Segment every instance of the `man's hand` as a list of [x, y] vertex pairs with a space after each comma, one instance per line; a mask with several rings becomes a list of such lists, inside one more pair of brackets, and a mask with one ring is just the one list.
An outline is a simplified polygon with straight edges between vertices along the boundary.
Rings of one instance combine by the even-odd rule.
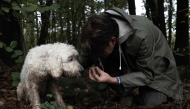
[[90, 69], [89, 72], [89, 78], [94, 81], [99, 82], [103, 82], [108, 83], [117, 84], [117, 79], [114, 77], [112, 77], [107, 73], [103, 71], [99, 68], [98, 67], [94, 67]]

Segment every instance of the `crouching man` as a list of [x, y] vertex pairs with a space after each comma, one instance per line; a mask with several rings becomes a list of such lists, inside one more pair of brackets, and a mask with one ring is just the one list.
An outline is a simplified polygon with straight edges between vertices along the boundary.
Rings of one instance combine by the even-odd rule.
[[139, 87], [139, 95], [135, 97], [136, 99], [136, 103], [140, 105], [146, 105], [148, 104], [154, 106], [159, 105], [166, 102], [170, 99], [183, 100], [182, 84], [178, 74], [174, 57], [170, 48], [163, 34], [151, 21], [144, 17], [140, 16], [128, 15], [122, 10], [118, 8], [113, 8], [103, 13], [96, 15], [90, 15], [82, 30], [81, 37], [82, 46], [84, 50], [80, 58], [80, 62], [84, 68], [87, 68], [94, 64], [97, 66], [89, 70], [89, 75], [90, 79], [97, 82], [101, 82], [113, 84], [121, 86], [128, 93], [134, 88]]

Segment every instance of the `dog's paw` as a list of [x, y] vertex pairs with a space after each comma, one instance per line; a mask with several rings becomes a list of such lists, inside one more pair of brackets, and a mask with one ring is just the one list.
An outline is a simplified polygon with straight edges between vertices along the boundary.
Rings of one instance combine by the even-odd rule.
[[58, 106], [61, 107], [66, 108], [66, 106], [64, 102], [58, 102]]
[[41, 109], [41, 105], [39, 104], [37, 104], [33, 106], [32, 109]]

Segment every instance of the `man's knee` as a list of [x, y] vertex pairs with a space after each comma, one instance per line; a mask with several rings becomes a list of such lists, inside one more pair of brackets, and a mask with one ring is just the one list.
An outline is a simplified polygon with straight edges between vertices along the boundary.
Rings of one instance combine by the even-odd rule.
[[140, 87], [139, 90], [139, 95], [135, 97], [135, 99], [137, 102], [137, 104], [142, 105], [150, 105], [155, 106], [163, 104], [161, 103], [166, 103], [167, 101], [167, 97], [168, 99], [167, 95], [161, 92], [151, 88], [147, 86], [143, 86], [145, 87]]

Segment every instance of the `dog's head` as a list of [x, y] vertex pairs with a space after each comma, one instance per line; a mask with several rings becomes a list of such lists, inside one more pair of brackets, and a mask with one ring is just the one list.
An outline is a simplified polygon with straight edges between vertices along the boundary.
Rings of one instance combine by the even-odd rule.
[[62, 68], [63, 72], [64, 70], [64, 75], [68, 77], [79, 76], [80, 76], [80, 72], [84, 69], [83, 68], [78, 61], [79, 53], [78, 54], [77, 50], [75, 50], [74, 46], [72, 46], [70, 45], [69, 49], [70, 47], [69, 51], [65, 52], [61, 55], [62, 65], [63, 70]]
[[49, 50], [49, 54], [52, 54], [50, 55], [49, 56], [49, 62], [48, 62], [49, 64], [48, 68], [52, 77], [57, 78], [59, 78], [63, 76], [69, 77], [80, 76], [80, 72], [84, 69], [83, 68], [78, 61], [79, 54], [77, 50], [76, 50], [74, 46], [66, 44], [60, 43], [56, 43], [55, 45], [54, 43], [54, 48], [51, 52], [51, 50]]

